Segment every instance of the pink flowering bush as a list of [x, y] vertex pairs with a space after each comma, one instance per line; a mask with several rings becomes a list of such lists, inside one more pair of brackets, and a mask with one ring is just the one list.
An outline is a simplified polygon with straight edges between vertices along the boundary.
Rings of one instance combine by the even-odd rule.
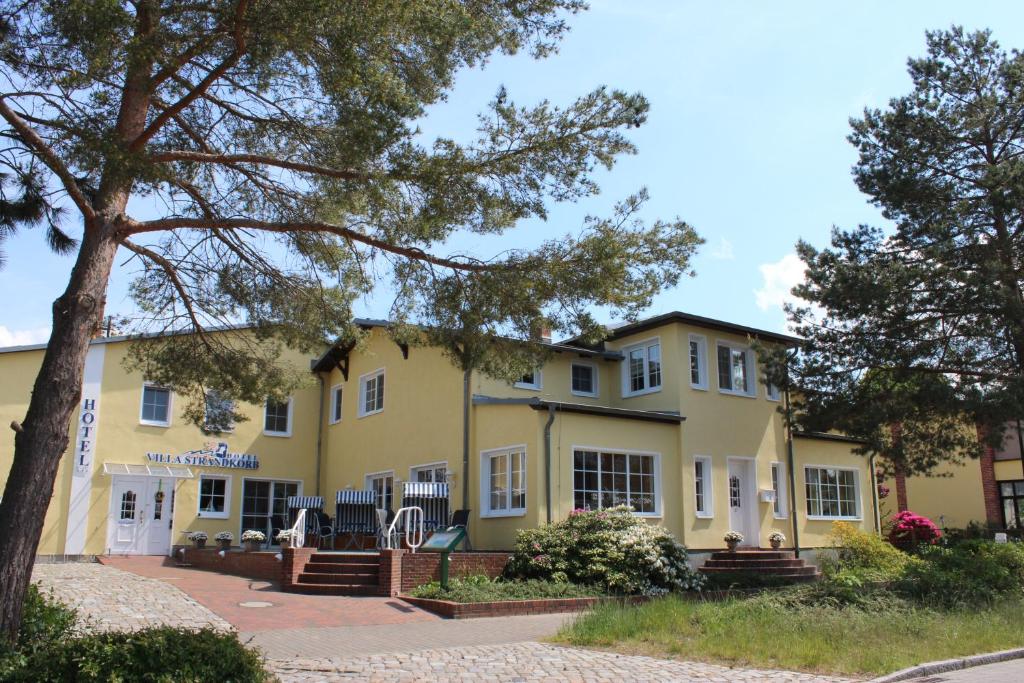
[[942, 534], [935, 524], [928, 518], [909, 511], [902, 511], [893, 517], [888, 535], [889, 542], [899, 548], [906, 551], [912, 551], [920, 545], [930, 545], [936, 543]]
[[635, 516], [627, 506], [621, 506], [596, 511], [574, 510], [567, 519], [537, 528], [518, 531], [514, 555], [506, 569], [506, 577], [520, 579], [544, 579], [591, 586], [611, 594], [655, 594], [678, 590], [699, 590], [703, 583], [703, 576], [688, 567], [686, 550], [667, 530]]

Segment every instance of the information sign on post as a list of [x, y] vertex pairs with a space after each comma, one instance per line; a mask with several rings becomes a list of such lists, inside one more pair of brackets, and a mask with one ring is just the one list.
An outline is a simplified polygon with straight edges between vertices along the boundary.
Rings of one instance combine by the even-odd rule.
[[420, 546], [419, 551], [424, 552], [436, 552], [441, 553], [440, 582], [443, 589], [448, 589], [449, 567], [449, 554], [465, 539], [466, 531], [462, 528], [453, 528], [448, 530], [436, 532]]

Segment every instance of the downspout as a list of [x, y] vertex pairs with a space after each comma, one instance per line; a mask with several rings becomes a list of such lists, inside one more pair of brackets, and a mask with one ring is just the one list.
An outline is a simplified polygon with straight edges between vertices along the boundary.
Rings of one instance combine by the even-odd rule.
[[465, 369], [463, 379], [463, 448], [462, 471], [462, 509], [469, 509], [469, 488], [470, 448], [469, 444], [470, 436], [470, 403], [471, 379], [472, 369]]
[[316, 454], [315, 491], [315, 495], [319, 496], [321, 487], [322, 446], [324, 413], [326, 383], [323, 374], [318, 371], [317, 375], [320, 387], [319, 397]]
[[880, 505], [878, 493], [878, 484], [876, 476], [875, 460], [878, 453], [872, 453], [869, 457], [870, 479], [872, 491], [872, 498], [874, 517], [874, 526], [876, 533], [881, 534], [880, 521]]
[[548, 409], [548, 419], [545, 425], [544, 430], [545, 470], [546, 521], [549, 525], [552, 521], [552, 506], [551, 487], [552, 483], [551, 468], [552, 457], [551, 454], [551, 428], [555, 419], [555, 404], [549, 404]]
[[799, 559], [800, 553], [798, 515], [796, 492], [795, 464], [793, 434], [791, 420], [790, 394], [788, 385], [785, 390], [785, 422], [786, 430], [789, 489], [790, 505], [792, 524], [793, 541], [795, 557]]

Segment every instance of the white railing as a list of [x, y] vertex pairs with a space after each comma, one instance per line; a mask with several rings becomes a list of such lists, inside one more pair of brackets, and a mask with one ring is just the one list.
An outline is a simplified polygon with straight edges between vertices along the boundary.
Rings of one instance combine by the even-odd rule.
[[[413, 554], [424, 541], [424, 513], [421, 507], [412, 506], [399, 509], [387, 531], [384, 541], [386, 549], [393, 549], [391, 540], [397, 537], [396, 529], [400, 527], [404, 529], [405, 543]], [[403, 518], [406, 523], [402, 524]]]
[[305, 541], [305, 523], [306, 509], [302, 508], [298, 512], [295, 523], [291, 529], [291, 545], [295, 548], [300, 548], [304, 547]]

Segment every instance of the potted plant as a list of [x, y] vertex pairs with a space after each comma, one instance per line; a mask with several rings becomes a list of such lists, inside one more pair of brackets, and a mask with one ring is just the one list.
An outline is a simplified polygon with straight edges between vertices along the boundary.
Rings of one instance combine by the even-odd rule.
[[293, 546], [296, 540], [297, 532], [292, 529], [286, 529], [279, 531], [275, 538], [282, 548]]
[[219, 543], [221, 550], [229, 550], [234, 537], [232, 532], [228, 531], [223, 531], [216, 534], [214, 538]]
[[727, 545], [729, 552], [735, 552], [737, 547], [744, 539], [743, 535], [739, 532], [731, 530], [725, 534], [724, 539]]
[[773, 549], [779, 549], [786, 540], [785, 536], [782, 532], [778, 531], [773, 531], [769, 536], [769, 543]]
[[206, 532], [201, 531], [198, 531], [190, 533], [190, 537], [196, 549], [204, 549], [208, 536]]
[[249, 529], [243, 532], [241, 539], [246, 551], [249, 552], [257, 551], [266, 539], [264, 532]]

